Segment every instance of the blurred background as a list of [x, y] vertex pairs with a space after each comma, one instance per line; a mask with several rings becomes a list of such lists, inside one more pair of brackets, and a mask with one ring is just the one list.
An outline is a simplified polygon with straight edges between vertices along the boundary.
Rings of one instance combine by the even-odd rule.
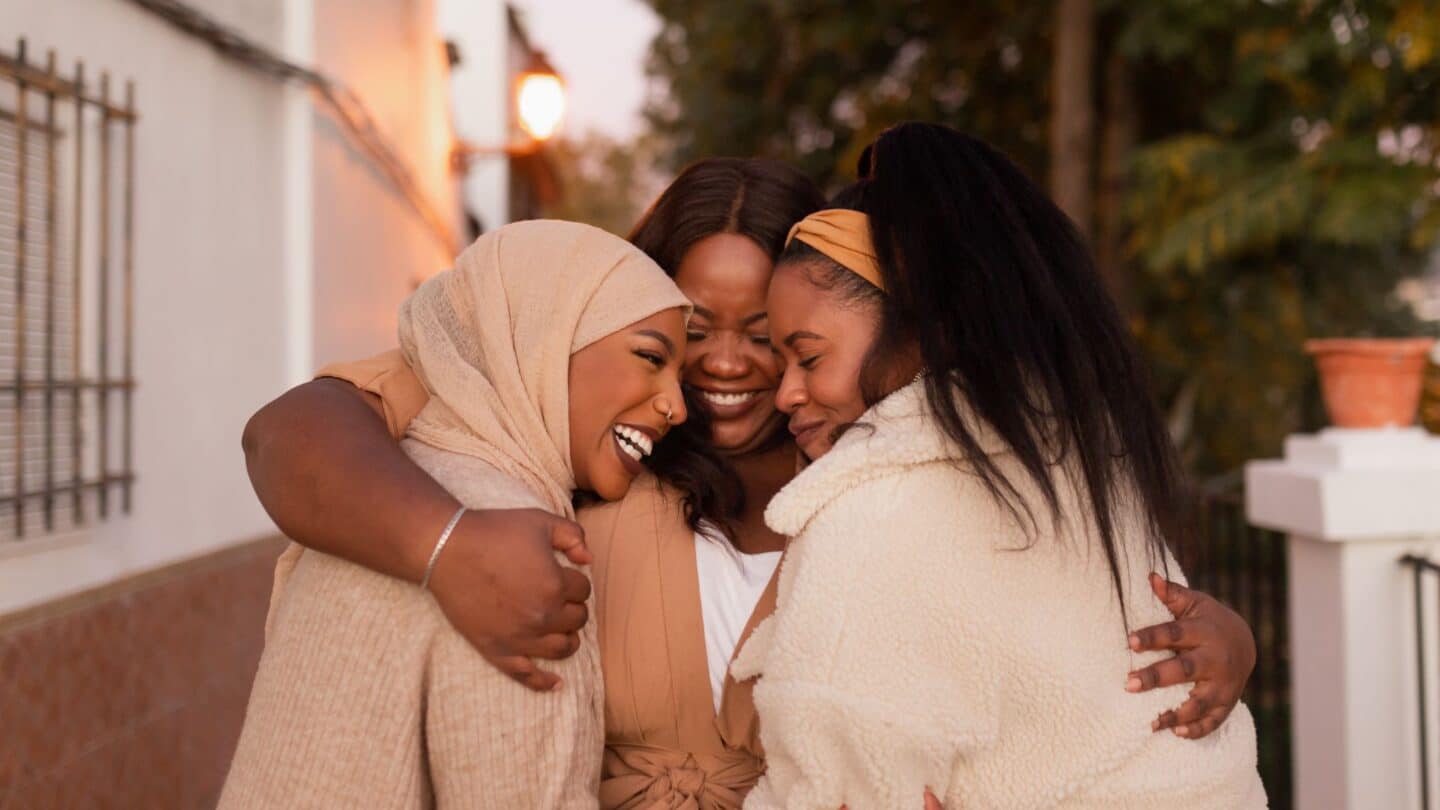
[[[1261, 769], [1275, 807], [1425, 807], [1436, 782], [1440, 660], [1429, 559], [1440, 516], [1429, 512], [1400, 527], [1365, 522], [1375, 503], [1356, 495], [1357, 529], [1326, 524], [1335, 471], [1406, 458], [1378, 490], [1419, 504], [1439, 462], [1408, 416], [1375, 433], [1327, 434], [1351, 449], [1297, 459], [1294, 442], [1330, 422], [1307, 339], [1433, 337], [1440, 314], [1440, 6], [1433, 0], [728, 0], [6, 0], [0, 4], [0, 807], [213, 807], [232, 752], [261, 645], [272, 558], [283, 543], [249, 491], [237, 442], [248, 414], [325, 363], [392, 348], [398, 303], [478, 234], [513, 220], [545, 216], [587, 221], [623, 235], [678, 169], [698, 157], [759, 155], [793, 161], [832, 191], [852, 178], [860, 149], [888, 125], [911, 118], [948, 123], [996, 144], [1046, 185], [1087, 236], [1153, 370], [1155, 391], [1201, 494], [1203, 549], [1191, 580], [1234, 605], [1255, 627], [1261, 657], [1247, 697], [1259, 724]], [[1303, 471], [1276, 517], [1246, 511], [1246, 462], [1284, 455]], [[1400, 542], [1358, 575], [1350, 539]], [[1302, 669], [1291, 650], [1317, 651]]]

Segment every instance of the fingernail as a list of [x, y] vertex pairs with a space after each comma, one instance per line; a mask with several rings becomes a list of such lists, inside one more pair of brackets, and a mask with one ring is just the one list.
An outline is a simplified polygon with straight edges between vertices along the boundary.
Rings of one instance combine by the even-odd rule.
[[1125, 687], [1128, 692], [1137, 692], [1141, 690], [1142, 684], [1139, 678], [1131, 676], [1127, 681]]
[[1129, 647], [1133, 650], [1138, 650], [1140, 645], [1139, 635], [1131, 634], [1128, 638]]
[[558, 681], [551, 687], [550, 691], [554, 692], [555, 691], [559, 691], [563, 685], [563, 681]]
[[1160, 728], [1160, 723], [1158, 719], [1151, 722], [1152, 732], [1158, 731]]
[[1177, 736], [1185, 737], [1188, 736], [1188, 727], [1183, 725], [1175, 727], [1174, 732]]

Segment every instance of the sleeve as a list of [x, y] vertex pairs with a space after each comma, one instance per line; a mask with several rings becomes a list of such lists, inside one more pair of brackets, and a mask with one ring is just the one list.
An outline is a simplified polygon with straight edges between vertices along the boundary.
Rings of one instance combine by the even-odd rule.
[[940, 503], [906, 496], [897, 478], [865, 483], [826, 506], [791, 545], [776, 613], [743, 651], [735, 666], [762, 672], [754, 692], [768, 769], [744, 808], [891, 808], [920, 807], [926, 787], [944, 797], [959, 759], [991, 745], [998, 736], [1000, 666], [985, 650], [987, 633], [976, 604], [983, 599], [958, 587], [957, 567], [967, 564], [962, 544], [939, 518]]
[[407, 427], [429, 400], [429, 395], [418, 377], [406, 363], [399, 350], [394, 349], [363, 360], [329, 364], [318, 371], [314, 377], [340, 379], [380, 398], [389, 432], [397, 440], [403, 438]]

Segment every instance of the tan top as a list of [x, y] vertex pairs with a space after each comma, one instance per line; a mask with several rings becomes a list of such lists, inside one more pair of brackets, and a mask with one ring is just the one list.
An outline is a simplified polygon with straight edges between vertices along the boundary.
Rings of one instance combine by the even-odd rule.
[[[731, 810], [738, 807], [765, 767], [752, 695], [753, 681], [737, 682], [727, 677], [718, 717], [710, 690], [693, 534], [684, 521], [679, 499], [649, 475], [636, 481], [623, 501], [583, 508], [578, 516], [597, 561], [592, 571], [601, 662], [605, 685], [605, 756], [601, 774], [600, 801], [601, 808], [664, 808], [676, 810]], [[394, 350], [359, 362], [327, 365], [317, 376], [342, 379], [381, 398], [389, 432], [399, 439], [410, 419], [423, 408], [428, 395]], [[738, 650], [758, 623], [774, 611], [777, 579], [772, 579], [747, 625]]]

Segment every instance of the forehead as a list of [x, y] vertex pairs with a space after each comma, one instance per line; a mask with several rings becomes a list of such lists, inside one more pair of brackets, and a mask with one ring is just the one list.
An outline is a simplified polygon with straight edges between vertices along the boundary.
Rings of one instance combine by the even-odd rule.
[[691, 301], [721, 317], [743, 318], [763, 309], [766, 291], [773, 265], [768, 255], [749, 238], [734, 234], [715, 234], [699, 241], [686, 252], [676, 271], [676, 283]]
[[817, 285], [804, 265], [791, 263], [778, 267], [769, 286], [767, 299], [772, 335], [782, 337], [790, 332], [801, 329], [838, 337], [844, 331], [870, 321], [874, 316], [860, 308], [842, 301], [839, 293]]

